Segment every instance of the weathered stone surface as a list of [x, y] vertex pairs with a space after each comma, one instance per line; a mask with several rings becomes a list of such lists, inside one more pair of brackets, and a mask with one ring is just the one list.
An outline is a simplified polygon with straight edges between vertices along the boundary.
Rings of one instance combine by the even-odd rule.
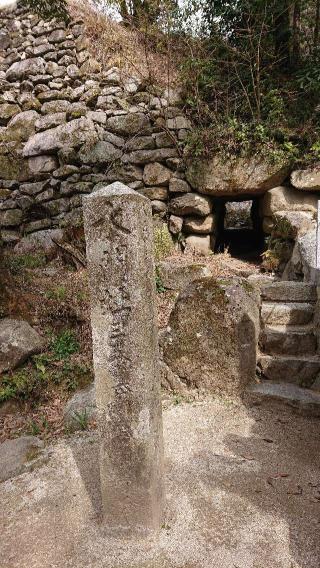
[[195, 215], [199, 216], [204, 217], [210, 214], [212, 209], [210, 198], [201, 196], [195, 193], [188, 193], [171, 199], [169, 206], [169, 211], [174, 214], [183, 216], [188, 215]]
[[23, 153], [25, 157], [45, 154], [49, 152], [57, 151], [67, 145], [72, 147], [76, 147], [88, 141], [94, 142], [97, 138], [97, 134], [94, 127], [94, 123], [90, 120], [83, 117], [43, 132], [37, 133], [28, 141], [24, 148]]
[[95, 392], [94, 385], [92, 384], [84, 389], [75, 393], [67, 403], [64, 410], [63, 417], [64, 423], [66, 427], [73, 431], [79, 430], [82, 428], [78, 417], [85, 415], [88, 420], [96, 419], [96, 411]]
[[56, 157], [49, 155], [43, 155], [39, 156], [33, 157], [27, 160], [28, 174], [23, 179], [41, 179], [46, 176], [53, 171], [57, 169], [58, 165], [58, 161], [57, 161]]
[[260, 156], [255, 156], [248, 158], [238, 158], [227, 160], [219, 156], [215, 156], [210, 162], [201, 161], [193, 162], [186, 172], [187, 179], [193, 188], [198, 190], [201, 193], [218, 196], [222, 196], [235, 195], [243, 193], [250, 194], [260, 194], [272, 188], [281, 184], [289, 174], [289, 164], [275, 165], [270, 163], [264, 158]]
[[27, 141], [29, 137], [33, 135], [35, 131], [35, 125], [39, 116], [37, 112], [33, 110], [28, 110], [17, 114], [11, 119], [7, 126], [6, 133], [7, 139], [14, 140], [18, 142]]
[[320, 164], [316, 165], [303, 170], [296, 170], [291, 173], [291, 184], [299, 190], [312, 191], [320, 191]]
[[118, 532], [138, 532], [160, 528], [162, 520], [163, 498], [162, 475], [162, 431], [159, 372], [155, 309], [155, 287], [152, 254], [152, 225], [150, 201], [122, 184], [116, 183], [95, 192], [84, 200], [85, 225], [92, 308], [91, 312], [98, 420], [101, 434], [100, 468], [104, 519], [109, 530]]
[[202, 278], [212, 276], [211, 270], [204, 264], [196, 263], [189, 263], [181, 265], [177, 265], [175, 262], [165, 261], [157, 263], [158, 274], [164, 287], [167, 289], [176, 290], [181, 290], [186, 287], [189, 283]]
[[261, 209], [261, 215], [269, 217], [280, 211], [309, 211], [313, 213], [317, 213], [317, 196], [311, 194], [303, 193], [295, 189], [282, 186], [274, 187], [265, 194], [262, 200]]
[[60, 229], [51, 229], [47, 230], [40, 230], [30, 235], [24, 237], [18, 242], [14, 248], [14, 252], [18, 254], [27, 254], [34, 253], [43, 252], [49, 257], [53, 257], [57, 253], [58, 249], [56, 242], [62, 242], [64, 239], [64, 232]]
[[206, 217], [202, 218], [196, 217], [184, 217], [183, 230], [188, 233], [203, 234], [209, 234], [214, 232], [216, 228], [216, 220], [215, 215], [211, 214]]
[[169, 191], [173, 193], [187, 193], [191, 191], [190, 185], [184, 180], [179, 178], [171, 177], [169, 185]]
[[37, 130], [45, 130], [56, 127], [66, 122], [66, 113], [64, 112], [60, 113], [56, 112], [58, 113], [49, 114], [39, 117], [35, 124]]
[[263, 302], [261, 309], [261, 318], [264, 323], [270, 325], [304, 325], [310, 323], [314, 314], [314, 305], [307, 303], [283, 303]]
[[264, 381], [262, 383], [250, 385], [248, 392], [251, 401], [255, 404], [265, 404], [272, 407], [281, 405], [282, 409], [284, 403], [302, 414], [319, 417], [320, 415], [320, 394], [317, 393], [305, 388], [301, 388], [293, 384]]
[[148, 118], [145, 114], [139, 113], [133, 114], [128, 114], [117, 116], [112, 117], [108, 119], [106, 125], [109, 130], [119, 135], [132, 136], [150, 129], [151, 124]]
[[40, 57], [33, 57], [35, 58], [26, 59], [13, 63], [6, 73], [6, 81], [15, 81], [27, 78], [31, 75], [44, 74], [45, 72], [45, 61]]
[[282, 282], [263, 283], [261, 286], [261, 296], [263, 300], [274, 302], [282, 301], [298, 303], [301, 302], [308, 302], [315, 303], [317, 300], [317, 291], [314, 285], [301, 282], [282, 281]]
[[320, 370], [320, 358], [312, 356], [277, 356], [261, 355], [259, 358], [259, 366], [261, 370], [262, 376], [269, 380], [280, 382], [286, 382], [295, 384], [299, 386], [309, 387], [311, 386]]
[[117, 148], [110, 143], [102, 140], [93, 145], [89, 144], [82, 147], [79, 153], [79, 157], [84, 164], [94, 164], [92, 165], [106, 164], [111, 162], [120, 158], [122, 153], [121, 150]]
[[4, 104], [0, 104], [0, 125], [6, 125], [10, 120], [13, 117], [19, 113], [21, 109], [20, 108], [17, 104], [3, 103]]
[[166, 212], [167, 211], [167, 207], [165, 203], [163, 201], [157, 200], [152, 200], [151, 203], [152, 209], [152, 213], [155, 214], [162, 214]]
[[146, 185], [153, 186], [160, 186], [164, 185], [165, 186], [169, 184], [169, 181], [172, 175], [171, 171], [160, 163], [155, 162], [151, 164], [147, 164], [144, 169], [143, 180]]
[[180, 233], [181, 233], [183, 224], [183, 219], [184, 218], [173, 215], [171, 215], [169, 221], [169, 229], [172, 234], [177, 235]]
[[0, 211], [0, 226], [4, 227], [15, 226], [19, 225], [22, 221], [23, 215], [22, 211], [19, 209], [9, 209], [4, 211]]
[[185, 252], [188, 252], [192, 254], [196, 253], [204, 256], [212, 254], [214, 247], [214, 241], [209, 235], [203, 236], [205, 235], [191, 235], [186, 237], [185, 242]]
[[163, 340], [163, 354], [164, 360], [173, 372], [187, 385], [212, 393], [239, 394], [255, 376], [256, 366], [256, 344], [258, 336], [259, 308], [257, 294], [246, 282], [231, 279], [222, 283], [213, 278], [204, 278], [191, 283], [180, 293], [170, 317], [168, 328]]
[[44, 341], [41, 337], [27, 322], [8, 318], [0, 319], [0, 372], [11, 370], [15, 368], [26, 360], [30, 356], [41, 351], [44, 345]]
[[313, 355], [316, 353], [317, 343], [316, 337], [313, 331], [307, 331], [304, 326], [296, 329], [294, 326], [292, 331], [289, 326], [266, 326], [260, 335], [259, 344], [264, 353], [268, 355]]
[[44, 442], [33, 436], [21, 436], [21, 437], [3, 442], [0, 446], [0, 481], [2, 482], [19, 475], [29, 470], [35, 466], [35, 460], [39, 460], [41, 452], [44, 447]]
[[282, 276], [283, 280], [302, 280], [305, 282], [318, 282], [318, 271], [316, 267], [317, 236], [316, 230], [312, 230], [303, 235], [298, 237], [295, 244], [291, 258], [286, 266]]
[[168, 196], [168, 191], [166, 187], [146, 187], [136, 190], [142, 195], [149, 198], [151, 200], [166, 201], [166, 200]]
[[263, 228], [265, 233], [272, 233], [276, 237], [287, 239], [288, 238], [294, 239], [299, 235], [303, 235], [314, 228], [316, 224], [314, 217], [314, 213], [305, 211], [279, 211], [274, 217], [265, 217], [263, 221]]
[[167, 128], [174, 130], [187, 129], [191, 129], [192, 127], [191, 121], [184, 116], [180, 115], [173, 118], [169, 118], [167, 121]]
[[152, 162], [156, 162], [165, 160], [169, 158], [174, 158], [178, 156], [178, 151], [174, 148], [161, 148], [163, 149], [147, 150], [138, 150], [124, 156], [122, 160], [134, 164], [147, 164]]

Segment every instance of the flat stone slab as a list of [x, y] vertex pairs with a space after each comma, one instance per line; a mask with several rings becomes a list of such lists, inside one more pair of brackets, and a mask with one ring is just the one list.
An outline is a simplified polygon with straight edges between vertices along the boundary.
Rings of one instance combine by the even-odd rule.
[[320, 370], [320, 358], [317, 356], [308, 356], [270, 355], [260, 355], [258, 362], [264, 377], [272, 381], [293, 383], [297, 385], [307, 387], [311, 386]]
[[0, 319], [0, 373], [13, 369], [24, 362], [32, 355], [40, 352], [44, 346], [44, 340], [26, 321], [20, 320], [16, 320], [8, 318]]
[[44, 446], [43, 442], [37, 438], [32, 436], [23, 436], [12, 440], [8, 440], [0, 444], [0, 481], [5, 481], [19, 475], [32, 467], [32, 463], [38, 458]]
[[261, 309], [261, 318], [264, 323], [270, 325], [290, 325], [294, 326], [299, 325], [304, 325], [310, 323], [314, 314], [314, 308], [313, 304], [305, 303], [287, 303], [267, 302], [263, 302]]
[[134, 539], [123, 541], [109, 537], [100, 521], [98, 446], [96, 434], [88, 433], [61, 440], [53, 448], [50, 461], [43, 467], [0, 485], [1, 514], [0, 519], [0, 566], [4, 568], [272, 568], [319, 568], [320, 549], [319, 532], [319, 482], [320, 474], [319, 451], [320, 421], [293, 414], [286, 406], [279, 411], [233, 404], [226, 400], [204, 401], [178, 404], [169, 403], [164, 412], [164, 436], [166, 456], [166, 471], [167, 505], [166, 516], [158, 537], [150, 540]]
[[290, 406], [295, 409], [306, 415], [320, 417], [320, 393], [309, 389], [300, 388], [296, 385], [287, 383], [279, 383], [268, 381], [262, 381], [261, 383], [250, 385], [247, 391], [251, 399], [257, 403], [267, 403], [271, 404], [276, 402]]
[[311, 330], [308, 326], [284, 326], [266, 326], [262, 331], [260, 335], [259, 344], [262, 351], [267, 354], [300, 355], [315, 354], [317, 349], [317, 340], [312, 328]]
[[282, 281], [263, 285], [261, 291], [262, 299], [273, 302], [317, 302], [317, 291], [314, 285], [302, 282]]

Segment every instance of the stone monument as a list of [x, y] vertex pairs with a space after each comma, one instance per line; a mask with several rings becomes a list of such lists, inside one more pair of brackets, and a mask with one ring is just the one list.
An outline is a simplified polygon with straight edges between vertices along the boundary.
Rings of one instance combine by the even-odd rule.
[[116, 534], [146, 532], [159, 529], [162, 523], [164, 495], [163, 486], [163, 450], [158, 345], [155, 305], [155, 284], [153, 259], [152, 216], [150, 201], [121, 183], [116, 182], [94, 192], [84, 199], [84, 216], [91, 295], [91, 314], [97, 409], [101, 437], [100, 466], [103, 511], [106, 528]]

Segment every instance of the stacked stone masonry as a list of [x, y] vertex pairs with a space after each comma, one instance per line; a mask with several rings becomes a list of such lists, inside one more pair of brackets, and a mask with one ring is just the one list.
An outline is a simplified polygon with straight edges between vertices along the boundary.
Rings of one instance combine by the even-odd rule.
[[24, 236], [33, 233], [82, 224], [82, 196], [115, 181], [121, 181], [151, 200], [153, 214], [165, 219], [173, 236], [184, 234], [186, 246], [207, 254], [214, 248], [217, 223], [216, 198], [233, 199], [261, 196], [260, 212], [265, 233], [271, 232], [274, 213], [283, 212], [299, 230], [302, 222], [305, 232], [314, 227], [317, 196], [320, 186], [320, 167], [311, 172], [297, 171], [292, 173], [290, 183], [290, 164], [270, 164], [258, 157], [226, 161], [216, 156], [209, 162], [193, 160], [186, 166], [183, 160], [183, 142], [193, 126], [185, 115], [176, 90], [150, 87], [142, 77], [123, 77], [117, 67], [103, 69], [90, 55], [83, 22], [74, 20], [69, 25], [53, 20], [47, 23], [19, 6], [14, 11], [0, 10], [0, 225], [3, 242], [15, 244]]

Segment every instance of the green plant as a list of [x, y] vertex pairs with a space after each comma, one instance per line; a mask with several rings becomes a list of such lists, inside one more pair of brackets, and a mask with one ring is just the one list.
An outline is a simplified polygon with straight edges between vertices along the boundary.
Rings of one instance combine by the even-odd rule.
[[87, 412], [87, 408], [83, 412], [77, 411], [76, 410], [73, 414], [73, 419], [79, 426], [81, 430], [87, 430], [89, 426], [89, 416]]
[[173, 251], [174, 245], [172, 238], [167, 225], [163, 223], [161, 226], [155, 227], [154, 232], [154, 252], [155, 260], [159, 261], [170, 255]]
[[25, 254], [21, 255], [11, 255], [6, 258], [5, 264], [13, 273], [17, 273], [25, 269], [32, 269], [41, 268], [45, 266], [46, 262], [46, 258], [44, 254], [38, 254], [34, 255], [30, 254]]
[[70, 18], [68, 13], [67, 4], [67, 0], [21, 0], [21, 5], [32, 11], [40, 16], [41, 18], [48, 19], [56, 18], [60, 20], [68, 22]]
[[161, 276], [159, 269], [159, 267], [156, 267], [155, 271], [155, 275], [156, 289], [157, 293], [164, 293], [166, 290], [165, 286], [163, 284]]
[[66, 329], [57, 336], [52, 339], [50, 347], [51, 347], [54, 357], [59, 360], [66, 359], [71, 355], [79, 350], [79, 344], [77, 340], [74, 332], [68, 329]]
[[46, 294], [47, 298], [59, 301], [61, 301], [65, 300], [67, 295], [67, 291], [65, 287], [63, 286], [59, 286], [51, 290], [49, 290]]

